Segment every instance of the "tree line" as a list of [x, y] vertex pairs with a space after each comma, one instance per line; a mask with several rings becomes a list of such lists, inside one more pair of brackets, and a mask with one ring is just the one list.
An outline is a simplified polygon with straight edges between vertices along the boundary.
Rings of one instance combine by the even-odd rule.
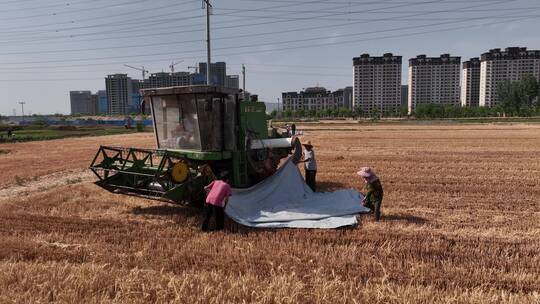
[[[503, 81], [497, 84], [496, 91], [500, 102], [494, 107], [465, 107], [449, 105], [431, 104], [421, 104], [417, 106], [413, 113], [409, 116], [407, 106], [403, 106], [393, 111], [381, 112], [378, 108], [370, 113], [366, 113], [360, 108], [353, 109], [345, 108], [341, 108], [318, 110], [307, 110], [301, 109], [297, 111], [286, 110], [281, 113], [281, 117], [288, 118], [371, 118], [375, 119], [383, 117], [404, 117], [413, 116], [417, 118], [451, 118], [484, 117], [519, 116], [526, 117], [540, 115], [540, 104], [539, 89], [540, 85], [537, 79], [532, 75], [526, 75], [518, 81]], [[269, 115], [273, 118], [280, 116], [278, 112], [275, 110]]]

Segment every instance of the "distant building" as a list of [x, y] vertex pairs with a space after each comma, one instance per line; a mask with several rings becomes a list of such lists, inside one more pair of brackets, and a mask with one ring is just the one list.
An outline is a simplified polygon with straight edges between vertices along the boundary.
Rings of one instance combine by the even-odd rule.
[[173, 73], [161, 72], [159, 73], [155, 73], [151, 74], [145, 84], [145, 88], [159, 88], [175, 86], [187, 86], [191, 84], [191, 76], [189, 72], [179, 72]]
[[101, 90], [97, 92], [98, 100], [98, 114], [105, 115], [108, 113], [108, 106], [107, 91], [103, 90]]
[[449, 105], [456, 106], [460, 105], [460, 71], [461, 57], [451, 56], [448, 54], [444, 54], [439, 57], [427, 57], [423, 54], [409, 60], [409, 83], [408, 109], [409, 113], [413, 113], [417, 106], [421, 104], [430, 104]]
[[373, 57], [368, 54], [363, 54], [359, 57], [353, 58], [354, 85], [353, 88], [353, 104], [354, 108], [360, 108], [365, 114], [370, 115], [375, 111], [381, 114], [388, 113], [398, 113], [401, 102], [401, 76], [402, 56], [395, 56], [391, 53], [387, 53], [380, 57]]
[[238, 89], [239, 89], [240, 84], [239, 81], [239, 75], [227, 75], [226, 78], [225, 87], [229, 88]]
[[461, 105], [464, 107], [475, 107], [479, 106], [480, 90], [480, 74], [481, 66], [479, 58], [472, 58], [468, 61], [463, 62], [463, 69], [461, 84]]
[[139, 92], [140, 90], [148, 87], [148, 80], [145, 80], [133, 79], [131, 80], [132, 86], [132, 92]]
[[91, 95], [90, 108], [90, 115], [98, 115], [99, 113], [99, 97], [97, 94], [93, 94]]
[[201, 85], [206, 84], [206, 76], [205, 74], [197, 73], [192, 73], [190, 76], [191, 84], [196, 85]]
[[408, 107], [408, 85], [402, 85], [401, 88], [401, 107]]
[[172, 79], [170, 73], [162, 72], [158, 72], [160, 73], [154, 73], [149, 76], [146, 87], [151, 88], [160, 88], [173, 86], [171, 81]]
[[333, 96], [338, 96], [343, 97], [338, 99], [338, 107], [342, 108], [353, 109], [353, 86], [349, 86], [344, 88], [336, 90], [333, 94], [335, 95]]
[[70, 95], [71, 115], [93, 115], [92, 103], [92, 95], [91, 91], [70, 91]]
[[342, 89], [332, 92], [327, 90], [323, 87], [310, 87], [312, 88], [307, 88], [303, 91], [299, 92], [282, 92], [283, 111], [289, 111], [296, 112], [301, 110], [308, 111], [313, 110], [317, 111], [338, 109], [346, 106], [346, 95], [348, 90]]
[[133, 102], [133, 97], [132, 80], [125, 74], [112, 74], [114, 75], [109, 75], [105, 78], [106, 82], [106, 87], [108, 103], [108, 114], [113, 115], [124, 115], [129, 113], [130, 106]]
[[[217, 86], [225, 86], [226, 84], [226, 63], [224, 62], [217, 62], [215, 63], [211, 63], [210, 68], [212, 85]], [[204, 75], [205, 83], [206, 83], [207, 64], [204, 62], [200, 62], [199, 65], [199, 73], [203, 75]]]
[[529, 50], [525, 47], [510, 47], [502, 51], [499, 48], [490, 50], [490, 51], [481, 55], [479, 102], [479, 106], [493, 107], [499, 102], [497, 92], [497, 85], [502, 81], [508, 80], [511, 81], [518, 81], [525, 75], [530, 74], [536, 77], [536, 79], [540, 79], [540, 50]]
[[191, 74], [188, 72], [176, 72], [172, 74], [171, 75], [171, 82], [172, 86], [187, 86], [192, 84], [191, 79]]

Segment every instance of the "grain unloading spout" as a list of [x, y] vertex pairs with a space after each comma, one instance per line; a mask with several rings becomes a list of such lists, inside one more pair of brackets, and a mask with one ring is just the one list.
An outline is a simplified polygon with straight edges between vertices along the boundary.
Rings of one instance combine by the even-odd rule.
[[297, 164], [300, 160], [302, 156], [302, 145], [298, 137], [294, 136], [289, 138], [276, 138], [266, 139], [252, 140], [248, 146], [250, 150], [255, 150], [269, 148], [271, 149], [276, 148], [283, 148], [292, 149], [293, 152], [291, 158], [293, 163]]

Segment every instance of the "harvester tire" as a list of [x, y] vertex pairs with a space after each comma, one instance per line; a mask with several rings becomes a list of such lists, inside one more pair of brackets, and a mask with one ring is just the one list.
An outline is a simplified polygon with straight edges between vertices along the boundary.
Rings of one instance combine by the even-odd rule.
[[182, 183], [187, 180], [189, 173], [189, 168], [186, 162], [182, 161], [179, 161], [174, 164], [171, 170], [171, 177], [174, 182], [178, 183]]

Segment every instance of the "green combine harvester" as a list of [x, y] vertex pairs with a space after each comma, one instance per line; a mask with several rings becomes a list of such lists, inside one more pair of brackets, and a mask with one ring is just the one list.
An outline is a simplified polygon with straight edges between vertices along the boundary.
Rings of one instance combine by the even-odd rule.
[[281, 137], [275, 128], [269, 128], [265, 111], [265, 104], [254, 98], [250, 101], [241, 99], [242, 94], [237, 90], [212, 86], [200, 85], [141, 90], [145, 104], [150, 106], [152, 116], [157, 149], [147, 149], [101, 146], [89, 167], [98, 177], [97, 185], [111, 192], [132, 195], [175, 203], [185, 203], [202, 204], [205, 196], [204, 187], [217, 177], [227, 175], [233, 186], [239, 188], [249, 187], [265, 179], [276, 171], [282, 159], [292, 154], [293, 162], [299, 162], [302, 151], [301, 142], [296, 138]]

